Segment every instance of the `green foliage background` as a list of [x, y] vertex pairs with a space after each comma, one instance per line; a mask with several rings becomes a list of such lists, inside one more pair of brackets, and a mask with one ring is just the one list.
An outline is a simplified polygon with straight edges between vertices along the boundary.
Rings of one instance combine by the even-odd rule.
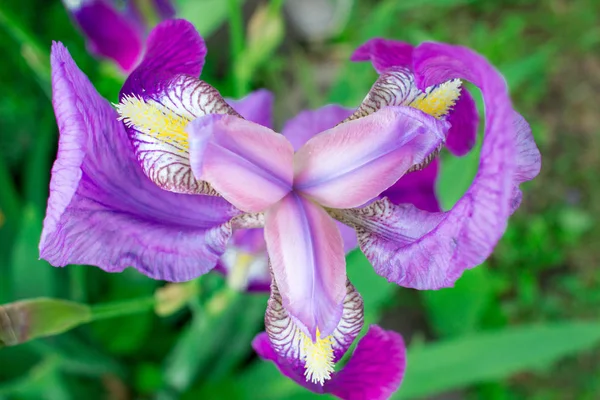
[[[543, 169], [537, 180], [524, 184], [524, 200], [494, 254], [485, 264], [465, 273], [454, 288], [424, 292], [398, 288], [376, 275], [359, 251], [348, 256], [348, 273], [365, 299], [367, 321], [401, 332], [409, 344], [408, 368], [404, 383], [394, 398], [589, 399], [600, 398], [600, 277], [597, 221], [600, 211], [598, 176], [600, 147], [598, 97], [600, 86], [600, 3], [593, 0], [424, 0], [342, 1], [350, 11], [332, 37], [315, 42], [305, 41], [291, 23], [280, 0], [264, 1], [178, 0], [178, 15], [192, 21], [208, 41], [209, 55], [202, 77], [228, 96], [237, 97], [262, 86], [275, 92], [277, 126], [303, 108], [317, 108], [331, 101], [356, 107], [376, 77], [370, 66], [346, 61], [354, 48], [368, 38], [380, 36], [417, 43], [428, 39], [470, 46], [499, 67], [509, 83], [516, 108], [528, 119], [543, 155]], [[161, 318], [154, 311], [156, 290], [162, 286], [130, 269], [121, 274], [107, 274], [93, 267], [73, 266], [57, 269], [38, 259], [37, 247], [46, 203], [50, 168], [56, 152], [57, 130], [50, 102], [49, 49], [52, 40], [62, 41], [102, 94], [114, 102], [124, 78], [108, 61], [100, 62], [87, 53], [84, 43], [59, 0], [2, 0], [0, 14], [0, 304], [42, 296], [91, 304], [70, 314], [68, 305], [42, 302], [35, 307], [51, 307], [53, 325], [65, 327], [91, 321], [65, 333], [0, 349], [0, 399], [300, 399], [317, 397], [280, 376], [274, 367], [255, 358], [249, 342], [261, 329], [267, 295], [237, 293], [229, 289], [221, 277], [211, 274], [178, 289], [188, 297], [181, 310]], [[477, 152], [461, 159], [442, 153], [442, 172], [437, 191], [446, 209], [466, 190], [476, 170]]]

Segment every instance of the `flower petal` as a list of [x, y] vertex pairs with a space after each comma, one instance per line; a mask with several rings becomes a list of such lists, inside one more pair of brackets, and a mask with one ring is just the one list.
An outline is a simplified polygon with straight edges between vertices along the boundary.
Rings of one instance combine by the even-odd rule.
[[260, 212], [281, 199], [291, 190], [293, 174], [293, 149], [290, 143], [282, 136], [263, 126], [232, 116], [207, 115], [192, 122], [188, 129], [191, 145], [190, 160], [195, 177], [206, 180], [226, 199], [240, 209], [247, 212]]
[[[386, 74], [394, 70], [404, 69], [408, 71], [413, 71], [413, 46], [404, 42], [376, 38], [370, 40], [358, 48], [351, 57], [351, 61], [371, 61], [378, 73]], [[448, 120], [452, 124], [448, 133], [446, 145], [452, 153], [460, 156], [465, 154], [475, 145], [479, 115], [471, 94], [463, 87], [461, 94], [453, 108], [449, 113]], [[409, 105], [405, 103], [390, 104], [386, 105]], [[410, 83], [414, 85], [412, 78]]]
[[62, 1], [86, 36], [88, 48], [91, 52], [115, 61], [123, 70], [127, 71], [134, 67], [141, 54], [143, 46], [142, 32], [138, 28], [134, 21], [129, 20], [106, 1], [102, 0], [76, 1]]
[[515, 112], [514, 115], [514, 125], [517, 137], [517, 164], [514, 179], [514, 187], [513, 200], [511, 206], [511, 213], [515, 211], [520, 205], [522, 194], [519, 188], [519, 184], [533, 179], [539, 174], [541, 167], [541, 155], [536, 145], [529, 125], [521, 115]]
[[203, 39], [197, 32], [192, 24], [185, 20], [177, 19], [163, 22], [157, 25], [150, 33], [146, 42], [146, 52], [140, 65], [130, 74], [121, 91], [121, 98], [125, 95], [145, 96], [145, 94], [152, 94], [162, 83], [182, 74], [197, 78], [201, 73], [207, 50]]
[[411, 172], [405, 175], [392, 186], [381, 194], [386, 197], [394, 204], [412, 204], [422, 210], [433, 212], [437, 212], [441, 210], [435, 191], [435, 184], [437, 177], [439, 166], [439, 159], [435, 158], [428, 166], [421, 170]]
[[377, 72], [381, 73], [391, 68], [400, 67], [405, 67], [410, 69], [412, 66], [412, 55], [414, 47], [407, 43], [398, 41], [379, 38], [373, 38], [368, 41], [355, 50], [351, 57], [351, 61], [371, 61]]
[[483, 94], [486, 112], [486, 126], [478, 172], [470, 188], [449, 212], [441, 213], [428, 213], [409, 206], [395, 206], [384, 200], [373, 204], [362, 210], [344, 211], [335, 217], [357, 227], [360, 245], [378, 273], [401, 285], [419, 289], [434, 289], [451, 286], [466, 269], [475, 267], [487, 258], [504, 232], [509, 216], [518, 202], [519, 196], [517, 186], [524, 180], [532, 179], [539, 171], [540, 159], [529, 132], [518, 119], [512, 107], [504, 79], [484, 58], [465, 48], [440, 44], [429, 43], [419, 46], [415, 51], [415, 68], [418, 85], [427, 86], [459, 77], [464, 78], [479, 86]]
[[124, 122], [130, 138], [134, 146], [135, 153], [146, 175], [156, 184], [163, 189], [179, 193], [204, 194], [215, 194], [214, 190], [205, 182], [195, 179], [190, 167], [188, 134], [186, 128], [191, 120], [209, 114], [229, 114], [239, 116], [225, 101], [213, 87], [198, 79], [183, 75], [179, 75], [157, 88], [153, 93], [147, 93], [142, 97], [124, 95], [116, 108]]
[[[265, 317], [266, 332], [258, 336], [253, 342], [253, 346], [259, 355], [263, 358], [274, 361], [283, 373], [300, 384], [316, 392], [322, 392], [322, 386], [311, 382], [305, 376], [306, 366], [305, 335], [301, 329], [296, 325], [295, 320], [282, 305], [282, 298], [277, 285], [274, 281], [271, 287], [271, 295], [269, 300]], [[361, 331], [364, 321], [364, 306], [361, 296], [350, 282], [346, 280], [346, 287], [342, 315], [339, 323], [331, 335], [331, 345], [333, 353], [332, 363], [336, 363], [341, 359]]]
[[154, 2], [155, 8], [157, 9], [159, 16], [163, 19], [171, 19], [175, 17], [176, 13], [175, 7], [174, 6], [171, 1], [172, 0], [153, 0]]
[[272, 129], [273, 123], [273, 114], [272, 116], [274, 98], [272, 93], [263, 89], [252, 92], [240, 100], [226, 99], [227, 103], [238, 113], [245, 119], [266, 127]]
[[354, 110], [335, 105], [328, 105], [315, 110], [307, 110], [301, 112], [293, 118], [287, 121], [283, 128], [282, 133], [292, 144], [296, 152], [310, 139], [318, 133], [325, 131], [334, 127], [350, 116]]
[[448, 121], [451, 125], [447, 135], [446, 146], [454, 155], [461, 156], [466, 154], [472, 149], [476, 142], [479, 119], [479, 114], [475, 103], [471, 95], [467, 89], [463, 87], [460, 95], [448, 117]]
[[108, 102], [100, 97], [86, 77], [77, 67], [62, 44], [54, 44], [52, 51], [53, 102], [60, 133], [59, 149], [52, 173], [49, 202], [40, 244], [40, 256], [54, 265], [61, 266], [71, 263], [96, 265], [110, 272], [118, 272], [131, 265], [152, 278], [174, 281], [189, 280], [210, 270], [224, 250], [231, 231], [230, 219], [240, 213], [219, 197], [179, 195], [162, 190], [147, 179], [136, 161], [122, 124], [117, 121], [117, 115]]
[[338, 324], [342, 313], [342, 305], [346, 292], [345, 287], [346, 277], [344, 251], [341, 235], [334, 221], [322, 208], [308, 200], [292, 192], [267, 211], [265, 217], [265, 238], [275, 280], [283, 296], [283, 306], [305, 333], [314, 339], [318, 328], [322, 336], [329, 336]]
[[394, 331], [385, 331], [376, 325], [372, 325], [367, 333], [358, 343], [356, 349], [348, 362], [325, 386], [325, 391], [342, 399], [353, 400], [369, 399], [374, 400], [387, 400], [400, 387], [406, 366], [406, 351], [402, 337]]
[[371, 115], [344, 123], [309, 140], [295, 155], [295, 168], [294, 187], [300, 192], [327, 207], [342, 208], [356, 207], [366, 203], [394, 184], [401, 176], [411, 168], [422, 163], [442, 145], [448, 124], [409, 107], [387, 107]]
[[335, 372], [330, 380], [325, 382], [323, 386], [306, 381], [301, 368], [297, 367], [288, 357], [279, 355], [271, 341], [268, 334], [264, 332], [256, 336], [252, 343], [253, 348], [261, 358], [274, 362], [280, 372], [297, 383], [316, 393], [330, 393], [340, 398], [352, 400], [366, 399], [381, 400], [387, 399], [400, 387], [406, 366], [406, 353], [404, 343], [400, 335], [392, 331], [385, 331], [376, 325], [372, 325], [367, 333], [359, 342], [354, 353], [346, 365], [339, 372]]

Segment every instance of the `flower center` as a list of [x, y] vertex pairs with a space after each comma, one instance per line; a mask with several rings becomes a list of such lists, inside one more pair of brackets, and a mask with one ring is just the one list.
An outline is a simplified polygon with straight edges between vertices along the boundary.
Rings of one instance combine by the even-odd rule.
[[163, 142], [171, 143], [187, 149], [188, 147], [188, 135], [184, 129], [191, 120], [174, 112], [163, 105], [153, 100], [146, 100], [134, 95], [131, 96], [125, 95], [119, 104], [115, 105], [122, 121], [129, 127], [133, 127], [139, 131]]
[[321, 339], [319, 331], [317, 327], [315, 342], [309, 337], [300, 331], [301, 335], [301, 353], [305, 363], [305, 374], [306, 380], [323, 385], [325, 380], [329, 380], [334, 369], [332, 339], [331, 335]]
[[445, 116], [456, 103], [460, 95], [460, 91], [462, 83], [460, 79], [454, 79], [441, 84], [429, 87], [408, 105], [411, 107], [416, 108], [434, 117], [439, 119]]

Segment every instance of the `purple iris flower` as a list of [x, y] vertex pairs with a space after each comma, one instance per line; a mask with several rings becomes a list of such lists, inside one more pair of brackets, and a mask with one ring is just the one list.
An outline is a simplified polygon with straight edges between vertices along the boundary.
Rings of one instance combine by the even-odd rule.
[[[371, 59], [381, 75], [356, 111], [330, 106], [300, 115], [286, 124], [282, 135], [274, 132], [264, 118], [270, 113], [262, 91], [236, 103], [225, 101], [215, 89], [199, 79], [206, 52], [205, 44], [189, 23], [177, 19], [160, 24], [149, 36], [145, 58], [124, 83], [116, 112], [95, 91], [61, 45], [54, 45], [52, 57], [54, 105], [61, 136], [51, 183], [51, 192], [40, 246], [41, 256], [54, 265], [92, 264], [112, 272], [131, 266], [154, 278], [176, 281], [189, 280], [211, 270], [226, 252], [229, 239], [241, 229], [263, 229], [272, 277], [270, 298], [265, 320], [266, 332], [254, 341], [260, 355], [276, 362], [285, 375], [304, 378], [310, 388], [344, 396], [343, 387], [369, 384], [356, 378], [357, 368], [385, 378], [394, 391], [402, 377], [404, 353], [400, 336], [372, 327], [343, 371], [335, 374], [334, 367], [363, 327], [363, 301], [346, 277], [344, 254], [349, 246], [339, 222], [356, 231], [359, 246], [379, 274], [402, 286], [428, 290], [452, 285], [465, 269], [474, 267], [488, 256], [505, 229], [508, 217], [520, 203], [519, 184], [534, 177], [540, 169], [540, 157], [526, 121], [512, 109], [505, 81], [484, 58], [465, 48], [428, 42], [415, 48], [406, 44], [376, 39], [361, 47], [352, 58], [359, 60]], [[487, 114], [479, 171], [471, 187], [450, 211], [440, 212], [433, 190], [437, 167], [435, 157], [445, 144], [456, 154], [465, 154], [473, 145], [478, 121], [474, 103], [459, 78], [467, 79], [481, 89]], [[383, 347], [395, 343], [388, 360], [369, 350]]]
[[93, 53], [113, 60], [125, 71], [130, 71], [137, 63], [142, 55], [144, 39], [148, 30], [148, 26], [146, 13], [151, 12], [162, 21], [175, 17], [175, 10], [170, 0], [152, 0], [148, 1], [132, 0], [126, 0], [123, 9], [119, 10], [117, 0], [63, 0], [64, 5], [71, 14], [74, 20], [86, 37], [89, 50]]

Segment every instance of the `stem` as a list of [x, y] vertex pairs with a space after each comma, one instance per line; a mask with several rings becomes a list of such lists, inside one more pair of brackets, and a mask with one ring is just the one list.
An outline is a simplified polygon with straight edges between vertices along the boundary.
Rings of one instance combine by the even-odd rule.
[[[241, 57], [244, 50], [244, 31], [242, 11], [238, 0], [228, 0], [229, 14], [230, 43], [231, 51], [231, 63], [235, 66], [241, 62]], [[236, 97], [240, 98], [248, 92], [249, 88], [248, 82], [241, 74], [237, 73], [238, 68], [233, 67], [231, 71], [234, 71], [235, 87], [235, 91]]]
[[91, 320], [94, 321], [105, 319], [151, 311], [155, 305], [155, 297], [148, 297], [146, 298], [140, 298], [134, 299], [91, 306]]

